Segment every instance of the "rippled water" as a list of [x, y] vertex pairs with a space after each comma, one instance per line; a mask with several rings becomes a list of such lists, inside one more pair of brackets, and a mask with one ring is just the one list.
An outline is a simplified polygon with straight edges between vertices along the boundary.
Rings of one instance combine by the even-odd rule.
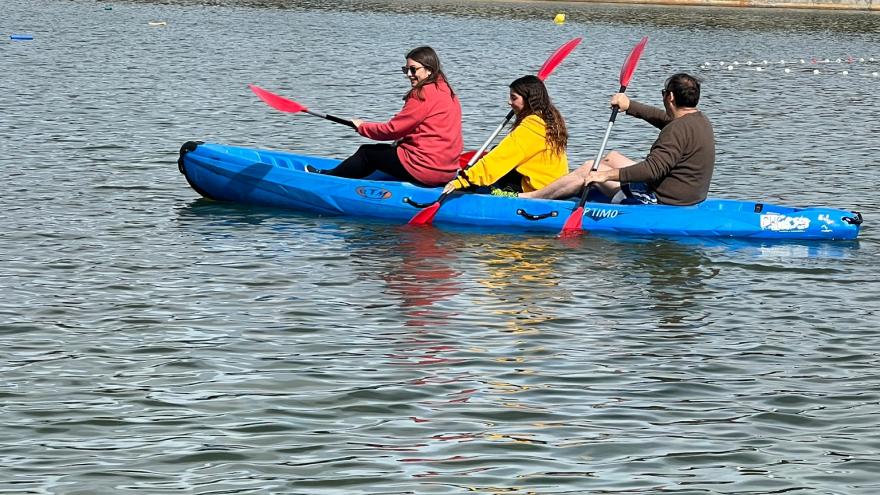
[[[6, 0], [0, 20], [0, 166], [5, 178], [0, 199], [0, 370], [0, 492], [68, 494], [165, 493], [543, 493], [875, 494], [880, 490], [878, 256], [876, 183], [878, 119], [878, 15], [853, 13], [481, 2], [99, 2]], [[656, 104], [664, 77], [682, 69], [705, 77], [703, 108], [717, 126], [719, 156], [712, 196], [855, 208], [867, 219], [859, 242], [782, 243], [589, 236], [565, 241], [548, 236], [428, 229], [214, 203], [199, 199], [176, 170], [176, 150], [190, 138], [343, 157], [364, 141], [346, 129], [312, 117], [272, 112], [246, 89], [255, 82], [330, 114], [382, 119], [397, 111], [406, 83], [396, 71], [406, 50], [423, 42], [437, 47], [464, 105], [466, 144], [475, 148], [503, 117], [507, 82], [538, 67], [557, 46], [577, 35], [585, 40], [547, 82], [570, 125], [572, 163], [592, 157], [601, 139], [621, 62], [642, 35], [651, 40], [628, 91]], [[615, 127], [610, 146], [638, 156], [650, 145], [655, 131], [623, 116]], [[33, 42], [9, 42], [9, 33], [33, 33]], [[570, 20], [560, 27], [550, 21], [562, 9]]]

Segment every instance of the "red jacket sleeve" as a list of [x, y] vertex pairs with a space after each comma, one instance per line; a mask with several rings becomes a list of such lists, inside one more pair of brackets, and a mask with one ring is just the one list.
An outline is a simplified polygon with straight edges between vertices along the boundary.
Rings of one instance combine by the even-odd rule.
[[412, 133], [415, 128], [427, 117], [428, 111], [426, 103], [414, 96], [408, 98], [402, 110], [389, 121], [385, 123], [364, 122], [358, 129], [358, 133], [363, 136], [374, 140], [383, 141], [391, 141], [400, 139]]

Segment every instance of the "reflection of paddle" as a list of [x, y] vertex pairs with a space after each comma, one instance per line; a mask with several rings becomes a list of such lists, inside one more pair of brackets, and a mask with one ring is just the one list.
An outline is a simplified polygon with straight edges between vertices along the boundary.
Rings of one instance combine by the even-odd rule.
[[351, 127], [357, 129], [353, 122], [334, 116], [311, 111], [301, 104], [278, 95], [261, 88], [251, 83], [249, 87], [260, 99], [270, 106], [282, 112], [293, 113], [305, 112], [305, 113]]
[[[537, 77], [543, 81], [552, 73], [555, 69], [583, 39], [579, 37], [571, 40], [560, 47], [547, 59], [538, 72]], [[442, 204], [450, 193], [444, 193], [439, 196], [437, 200], [414, 215], [408, 223], [412, 225], [421, 225], [430, 224]], [[483, 156], [485, 151], [491, 143], [514, 116], [514, 111], [510, 110], [505, 119], [493, 132], [490, 136], [483, 144], [473, 155], [463, 169], [470, 167]]]
[[[621, 70], [619, 79], [620, 85], [619, 93], [624, 93], [627, 87], [647, 42], [648, 38], [644, 37], [632, 50], [626, 60]], [[560, 234], [563, 235], [569, 235], [581, 232], [583, 229], [582, 225], [583, 219], [584, 207], [587, 197], [592, 185], [592, 183], [585, 186], [577, 206], [565, 223]], [[598, 152], [591, 168], [591, 171], [597, 171], [613, 125], [620, 108], [615, 105], [612, 110], [605, 134]]]

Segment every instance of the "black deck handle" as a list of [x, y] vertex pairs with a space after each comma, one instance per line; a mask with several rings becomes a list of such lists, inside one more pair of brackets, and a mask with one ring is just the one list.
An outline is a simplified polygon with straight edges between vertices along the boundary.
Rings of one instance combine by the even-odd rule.
[[406, 197], [402, 200], [406, 203], [414, 207], [419, 209], [423, 209], [435, 203], [437, 201], [433, 201], [425, 203], [420, 203], [413, 200], [409, 197]]
[[861, 213], [856, 211], [852, 211], [852, 213], [856, 216], [854, 217], [843, 217], [842, 220], [850, 224], [857, 225], [861, 225], [863, 221], [863, 219]]
[[531, 214], [522, 209], [517, 209], [516, 213], [524, 218], [528, 219], [526, 220], [536, 221], [544, 219], [551, 217], [557, 217], [559, 212], [555, 210], [547, 213], [541, 214]]

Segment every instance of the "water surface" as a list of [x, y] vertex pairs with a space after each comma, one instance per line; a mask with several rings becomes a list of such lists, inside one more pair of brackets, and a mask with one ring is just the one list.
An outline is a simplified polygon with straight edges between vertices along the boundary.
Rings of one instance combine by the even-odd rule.
[[[875, 14], [551, 3], [350, 1], [101, 2], [12, 0], [4, 2], [0, 31], [0, 167], [5, 177], [0, 203], [0, 370], [0, 491], [8, 493], [95, 494], [144, 493], [483, 493], [876, 494], [880, 486], [878, 315], [877, 159], [878, 18]], [[391, 224], [217, 203], [200, 199], [176, 170], [177, 149], [191, 139], [344, 157], [365, 141], [345, 128], [309, 116], [274, 113], [247, 90], [254, 82], [327, 113], [380, 120], [399, 110], [406, 83], [398, 71], [405, 51], [421, 43], [437, 47], [463, 104], [466, 145], [476, 148], [504, 116], [508, 82], [537, 68], [556, 47], [577, 35], [585, 41], [546, 82], [570, 127], [572, 164], [593, 157], [608, 121], [607, 102], [626, 54], [643, 35], [651, 40], [628, 90], [632, 97], [657, 104], [664, 77], [684, 69], [705, 78], [702, 106], [717, 128], [718, 160], [712, 196], [858, 209], [867, 219], [858, 242], [784, 243], [590, 236], [564, 241], [549, 236], [468, 230], [410, 229]], [[637, 157], [649, 147], [656, 131], [624, 116], [617, 121], [609, 146]], [[34, 33], [33, 42], [9, 42], [12, 33]], [[569, 18], [562, 26], [551, 21], [560, 10]]]

